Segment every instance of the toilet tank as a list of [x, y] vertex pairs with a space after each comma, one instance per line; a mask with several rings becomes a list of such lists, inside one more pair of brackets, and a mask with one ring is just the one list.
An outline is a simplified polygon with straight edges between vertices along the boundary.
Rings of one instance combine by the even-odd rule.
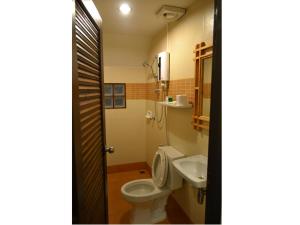
[[178, 189], [182, 187], [182, 179], [183, 179], [176, 171], [172, 163], [173, 160], [178, 159], [184, 157], [184, 154], [181, 153], [173, 147], [171, 146], [161, 146], [158, 148], [162, 150], [165, 152], [168, 159], [168, 169], [167, 186], [172, 190]]

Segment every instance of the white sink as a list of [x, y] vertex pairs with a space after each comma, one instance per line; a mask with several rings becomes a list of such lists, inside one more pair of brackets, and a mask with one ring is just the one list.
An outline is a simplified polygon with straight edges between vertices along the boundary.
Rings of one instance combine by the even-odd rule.
[[195, 155], [193, 156], [192, 156], [175, 160], [172, 163], [178, 173], [186, 180], [191, 183], [194, 187], [199, 188], [201, 188], [206, 187], [207, 169], [207, 157], [206, 157], [202, 155]]

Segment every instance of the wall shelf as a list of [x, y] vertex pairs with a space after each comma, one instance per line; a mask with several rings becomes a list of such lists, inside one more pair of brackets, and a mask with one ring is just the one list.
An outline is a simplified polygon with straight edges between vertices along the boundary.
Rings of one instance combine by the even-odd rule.
[[158, 104], [160, 104], [164, 106], [175, 108], [192, 108], [192, 104], [182, 105], [184, 106], [180, 105], [176, 105], [176, 101], [172, 101], [174, 102], [158, 102]]

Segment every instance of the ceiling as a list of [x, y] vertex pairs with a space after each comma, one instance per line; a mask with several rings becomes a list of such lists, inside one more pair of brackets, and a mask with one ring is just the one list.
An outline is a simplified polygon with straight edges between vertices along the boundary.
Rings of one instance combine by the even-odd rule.
[[[195, 0], [93, 0], [103, 20], [103, 30], [108, 33], [122, 34], [129, 35], [140, 35], [152, 37], [165, 26], [166, 22], [157, 16], [156, 13], [162, 5], [169, 5], [176, 6], [184, 8], [188, 8]], [[122, 15], [119, 10], [119, 6], [124, 2], [128, 3], [131, 8], [131, 13], [126, 16]]]

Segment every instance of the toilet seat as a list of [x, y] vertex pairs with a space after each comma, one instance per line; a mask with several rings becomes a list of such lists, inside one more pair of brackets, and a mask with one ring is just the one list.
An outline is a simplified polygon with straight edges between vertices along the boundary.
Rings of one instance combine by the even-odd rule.
[[121, 191], [123, 195], [128, 201], [133, 202], [144, 202], [158, 198], [165, 195], [169, 195], [172, 191], [169, 189], [161, 189], [159, 188], [154, 184], [152, 179], [139, 179], [127, 183], [125, 184], [121, 187]]
[[152, 164], [152, 178], [154, 182], [157, 187], [162, 188], [166, 183], [168, 175], [168, 160], [166, 155], [164, 151], [160, 150], [158, 150], [154, 156], [154, 158]]

